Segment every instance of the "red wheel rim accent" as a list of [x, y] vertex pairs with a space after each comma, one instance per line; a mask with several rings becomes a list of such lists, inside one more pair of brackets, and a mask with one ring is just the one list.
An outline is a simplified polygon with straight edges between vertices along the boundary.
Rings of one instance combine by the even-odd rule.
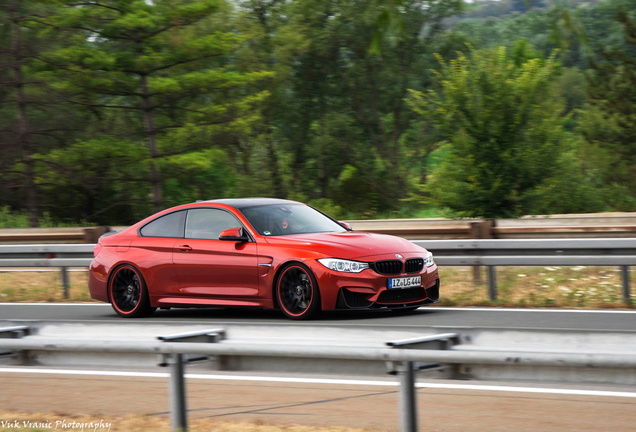
[[[141, 277], [137, 271], [130, 266], [122, 266], [116, 270], [111, 279], [110, 286], [110, 290], [111, 302], [114, 308], [119, 312], [126, 315], [132, 314], [140, 305], [143, 294], [143, 286]], [[116, 303], [119, 301], [131, 305], [135, 305], [129, 310], [125, 310]], [[120, 274], [122, 271], [134, 273], [134, 277], [130, 275], [124, 275]], [[117, 281], [117, 292], [115, 292], [115, 285]], [[123, 292], [125, 289], [126, 293]]]

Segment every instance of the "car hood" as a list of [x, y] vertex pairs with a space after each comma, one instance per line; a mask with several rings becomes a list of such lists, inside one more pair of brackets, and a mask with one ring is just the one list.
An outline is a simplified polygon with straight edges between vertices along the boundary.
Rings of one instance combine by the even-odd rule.
[[354, 232], [342, 232], [340, 233], [311, 233], [269, 237], [265, 237], [266, 241], [273, 246], [299, 248], [316, 252], [328, 257], [347, 259], [356, 259], [392, 253], [421, 253], [424, 249], [402, 238], [388, 235]]

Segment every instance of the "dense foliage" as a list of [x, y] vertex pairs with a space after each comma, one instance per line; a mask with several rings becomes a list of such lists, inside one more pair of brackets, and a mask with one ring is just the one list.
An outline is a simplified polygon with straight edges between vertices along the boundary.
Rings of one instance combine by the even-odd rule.
[[534, 212], [548, 212], [552, 210], [581, 211], [594, 208], [582, 194], [583, 187], [571, 187], [570, 178], [580, 185], [584, 183], [572, 151], [571, 139], [563, 127], [566, 117], [562, 116], [564, 105], [550, 85], [551, 80], [558, 72], [554, 55], [546, 60], [518, 55], [529, 52], [526, 42], [521, 40], [510, 55], [503, 46], [495, 51], [474, 52], [443, 64], [439, 74], [441, 87], [440, 91], [429, 90], [428, 94], [413, 91], [412, 96], [413, 108], [424, 117], [431, 118], [448, 139], [451, 155], [428, 182], [426, 188], [435, 203], [467, 216], [500, 217], [515, 217]]
[[609, 47], [600, 51], [601, 60], [591, 62], [592, 72], [589, 76], [589, 105], [582, 120], [581, 132], [589, 144], [588, 156], [601, 163], [595, 165], [606, 188], [612, 191], [610, 197], [612, 207], [622, 210], [632, 211], [636, 205], [634, 193], [636, 189], [636, 21], [623, 10], [619, 12], [618, 18], [625, 30], [624, 48]]
[[307, 201], [338, 217], [415, 216], [441, 215], [452, 216], [513, 217], [525, 214], [633, 210], [636, 202], [635, 146], [636, 86], [636, 0], [617, 0], [570, 4], [509, 0], [465, 4], [460, 0], [370, 0], [366, 1], [200, 0], [0, 0], [0, 207], [5, 220], [52, 224], [65, 223], [129, 224], [161, 208], [201, 199], [248, 196], [273, 196]]

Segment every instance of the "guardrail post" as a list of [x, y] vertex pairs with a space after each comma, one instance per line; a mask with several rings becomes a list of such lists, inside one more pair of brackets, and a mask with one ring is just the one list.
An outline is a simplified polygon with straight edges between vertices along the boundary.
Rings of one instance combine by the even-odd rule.
[[[480, 222], [470, 222], [470, 238], [477, 239], [493, 239], [493, 228], [495, 224], [495, 220], [491, 219], [487, 219]], [[481, 266], [473, 266], [473, 280], [475, 285], [481, 284]]]
[[[157, 337], [157, 339], [166, 342], [191, 342], [214, 343], [222, 341], [225, 337], [225, 329], [211, 329], [201, 331], [191, 332]], [[182, 355], [182, 361], [185, 365], [197, 362], [207, 361], [211, 360], [211, 357], [206, 355], [199, 355], [190, 354], [186, 355]], [[170, 365], [170, 356], [161, 354], [159, 358], [159, 366], [164, 367]]]
[[622, 275], [623, 295], [624, 303], [629, 304], [631, 300], [630, 291], [630, 283], [629, 270], [629, 266], [622, 266]]
[[[386, 364], [389, 369], [389, 373], [393, 375], [398, 374], [400, 378], [399, 405], [401, 428], [402, 432], [417, 432], [417, 410], [415, 384], [415, 372], [419, 370], [433, 370], [442, 368], [443, 366], [437, 363], [404, 361], [406, 362], [390, 362]], [[458, 333], [444, 333], [442, 334], [430, 335], [387, 342], [386, 345], [398, 349], [445, 350], [459, 343], [460, 339]]]
[[69, 299], [69, 283], [68, 276], [67, 267], [61, 267], [61, 276], [64, 293], [63, 295], [65, 299]]
[[492, 302], [493, 301], [497, 300], [496, 276], [495, 266], [488, 266], [489, 291], [489, 298]]
[[187, 431], [187, 423], [186, 400], [184, 375], [183, 354], [172, 354], [170, 358], [170, 379], [169, 383], [170, 397], [171, 424], [173, 432], [183, 432]]
[[[161, 354], [159, 366], [170, 366], [170, 375], [169, 382], [171, 423], [173, 432], [183, 432], [187, 431], [187, 419], [186, 398], [184, 374], [184, 368], [185, 364], [193, 363], [199, 361], [209, 360], [209, 356], [202, 355], [166, 354]], [[219, 342], [225, 338], [225, 329], [211, 329], [201, 331], [177, 334], [166, 336], [161, 336], [156, 338], [164, 342], [193, 342], [214, 343]]]
[[400, 389], [399, 402], [400, 408], [401, 430], [403, 432], [417, 432], [417, 411], [415, 385], [415, 376], [413, 362], [408, 361], [402, 363], [401, 371], [399, 372], [400, 378]]
[[482, 282], [481, 277], [481, 267], [479, 266], [474, 266], [472, 267], [473, 271], [473, 281], [475, 286], [480, 285], [481, 285]]
[[[470, 232], [469, 237], [473, 239], [477, 239], [481, 238], [482, 222], [470, 222]], [[473, 276], [473, 282], [475, 286], [481, 283], [481, 266], [472, 266]]]
[[[18, 339], [32, 334], [32, 329], [27, 326], [14, 326], [12, 327], [0, 328], [0, 339]], [[7, 357], [19, 357], [21, 364], [26, 364], [28, 359], [27, 351], [0, 350], [0, 358]]]

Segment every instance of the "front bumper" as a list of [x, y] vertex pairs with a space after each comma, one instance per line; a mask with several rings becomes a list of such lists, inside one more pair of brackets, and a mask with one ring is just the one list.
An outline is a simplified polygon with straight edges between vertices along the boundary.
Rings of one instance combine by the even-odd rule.
[[[437, 266], [425, 267], [418, 273], [404, 273], [392, 275], [379, 274], [374, 269], [368, 269], [358, 273], [342, 273], [327, 269], [317, 262], [313, 262], [312, 270], [321, 290], [322, 310], [345, 309], [398, 308], [437, 303], [439, 299], [439, 278]], [[388, 289], [388, 278], [412, 276], [420, 275], [422, 280], [421, 287], [402, 289]], [[376, 261], [395, 257], [391, 253], [386, 255], [374, 257]], [[404, 259], [417, 258], [422, 255], [414, 254], [404, 254]]]

